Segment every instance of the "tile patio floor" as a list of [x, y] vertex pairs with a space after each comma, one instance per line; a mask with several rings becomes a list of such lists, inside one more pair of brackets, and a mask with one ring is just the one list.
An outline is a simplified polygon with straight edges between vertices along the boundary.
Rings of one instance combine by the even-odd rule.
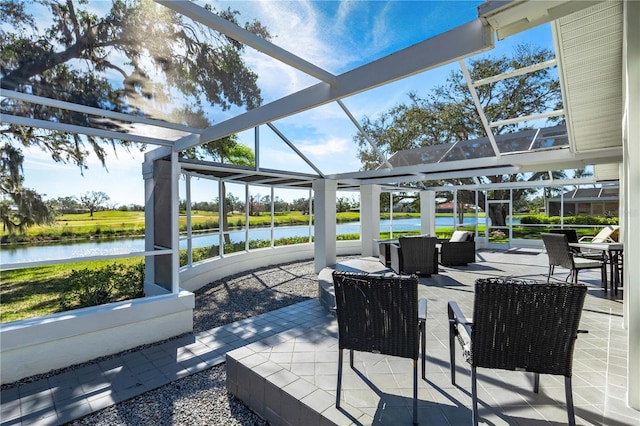
[[[228, 352], [227, 377], [229, 389], [272, 424], [366, 424], [395, 425], [411, 423], [412, 381], [410, 360], [356, 353], [356, 372], [345, 366], [343, 380], [343, 405], [340, 411], [334, 407], [337, 366], [337, 325], [332, 314], [314, 299], [235, 323], [121, 355], [99, 363], [71, 370], [52, 377], [1, 391], [0, 425], [53, 425], [62, 424], [223, 362]], [[441, 267], [439, 275], [421, 279], [420, 296], [428, 298], [427, 337], [427, 380], [419, 382], [419, 420], [421, 424], [450, 425], [471, 424], [469, 370], [462, 359], [458, 360], [457, 387], [450, 384], [446, 303], [455, 299], [466, 314], [471, 315], [474, 280], [479, 277], [508, 276], [544, 279], [547, 271], [547, 254], [532, 250], [515, 251], [478, 251], [476, 264], [455, 268]], [[599, 285], [599, 271], [582, 271], [579, 279], [590, 286], [580, 327], [590, 332], [579, 336], [574, 354], [573, 392], [577, 423], [587, 425], [640, 425], [640, 412], [626, 407], [627, 333], [622, 327], [622, 296], [605, 295]], [[494, 425], [541, 425], [566, 424], [563, 381], [553, 376], [541, 376], [540, 394], [532, 393], [532, 379], [523, 373], [479, 369], [480, 414], [482, 423]], [[567, 275], [560, 269], [555, 275], [563, 280]]]

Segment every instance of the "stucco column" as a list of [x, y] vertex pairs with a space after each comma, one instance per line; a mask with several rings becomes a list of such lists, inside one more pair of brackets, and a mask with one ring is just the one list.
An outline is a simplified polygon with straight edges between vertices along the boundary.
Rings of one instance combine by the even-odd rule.
[[314, 233], [315, 237], [314, 260], [315, 272], [318, 273], [327, 266], [336, 264], [336, 204], [337, 182], [332, 180], [321, 179], [313, 182], [314, 198]]
[[436, 214], [436, 200], [435, 202], [436, 195], [435, 191], [429, 190], [420, 191], [421, 226], [421, 234], [428, 234], [432, 236], [436, 236], [435, 220]]
[[360, 213], [362, 256], [378, 256], [378, 248], [373, 239], [379, 239], [380, 229], [380, 201], [381, 187], [378, 185], [360, 185], [360, 192], [361, 197], [360, 204]]
[[619, 213], [625, 216], [623, 224], [624, 258], [624, 292], [625, 324], [628, 329], [628, 402], [630, 407], [640, 410], [640, 287], [638, 279], [640, 275], [640, 266], [637, 261], [640, 257], [640, 192], [640, 123], [637, 118], [640, 114], [640, 100], [637, 95], [640, 91], [640, 27], [636, 24], [640, 14], [640, 2], [624, 2], [625, 18], [623, 57], [623, 83], [625, 110], [623, 128], [623, 172], [624, 210]]
[[[143, 166], [143, 177], [145, 181], [145, 251], [151, 251], [162, 249], [169, 249], [175, 246], [173, 231], [173, 214], [172, 201], [177, 184], [175, 180], [172, 162], [168, 159], [172, 154], [169, 150], [159, 149], [146, 154]], [[145, 264], [145, 294], [149, 296], [172, 292], [176, 273], [173, 266], [174, 260], [172, 254], [147, 256]], [[150, 285], [155, 284], [164, 290], [154, 286]]]

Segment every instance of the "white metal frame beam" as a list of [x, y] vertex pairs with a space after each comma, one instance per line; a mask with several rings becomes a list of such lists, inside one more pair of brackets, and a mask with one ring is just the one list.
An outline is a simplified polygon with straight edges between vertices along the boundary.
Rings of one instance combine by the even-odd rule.
[[334, 74], [328, 72], [280, 47], [275, 45], [243, 28], [236, 25], [205, 9], [190, 1], [177, 1], [155, 0], [156, 2], [208, 27], [220, 32], [277, 60], [293, 67], [324, 82], [332, 84], [335, 83], [336, 78]]
[[458, 171], [468, 170], [466, 177], [483, 176], [476, 171], [500, 167], [516, 167], [521, 172], [530, 172], [542, 170], [558, 170], [582, 167], [595, 162], [602, 162], [613, 163], [620, 162], [622, 158], [622, 149], [613, 149], [609, 148], [596, 152], [572, 153], [568, 147], [553, 149], [531, 152], [522, 152], [504, 155], [499, 158], [495, 157], [487, 157], [430, 164], [421, 164], [409, 166], [400, 166], [393, 169], [383, 169], [328, 175], [327, 178], [345, 182], [378, 179], [385, 180], [388, 184], [405, 180], [408, 176], [425, 174], [431, 176], [449, 173], [450, 177]]
[[122, 140], [162, 146], [173, 146], [173, 142], [168, 140], [128, 134], [120, 132], [93, 128], [82, 126], [42, 120], [19, 116], [4, 114], [2, 116], [2, 122], [10, 124], [34, 127], [51, 130], [71, 133], [105, 138]]
[[486, 134], [496, 157], [500, 158], [501, 154], [492, 131], [481, 103], [467, 67], [463, 60], [458, 61], [458, 62], [466, 82], [468, 89], [470, 93]]
[[324, 174], [316, 167], [314, 163], [305, 156], [286, 136], [278, 129], [271, 123], [267, 123], [267, 126], [283, 141], [304, 161], [321, 177], [324, 178]]
[[[205, 130], [202, 134], [202, 142], [208, 142], [304, 111], [434, 68], [487, 50], [493, 47], [493, 31], [482, 21], [477, 19], [459, 27], [337, 76], [335, 84], [330, 85], [322, 82], [275, 101], [226, 120]], [[177, 142], [174, 148], [179, 151], [191, 148], [192, 144]]]
[[[174, 123], [146, 118], [141, 116], [127, 114], [78, 104], [15, 91], [3, 90], [0, 93], [0, 97], [4, 97], [30, 103], [48, 106], [61, 109], [94, 115], [98, 117], [106, 117], [126, 122], [143, 124], [188, 133], [192, 133], [196, 134], [201, 133], [202, 129], [196, 128]], [[124, 134], [120, 139], [126, 139], [127, 134]]]
[[391, 163], [387, 159], [378, 148], [375, 142], [371, 139], [370, 135], [366, 132], [364, 130], [360, 124], [341, 100], [337, 100], [338, 104], [363, 136], [368, 142], [378, 157], [384, 164], [387, 168], [392, 169], [393, 167]]

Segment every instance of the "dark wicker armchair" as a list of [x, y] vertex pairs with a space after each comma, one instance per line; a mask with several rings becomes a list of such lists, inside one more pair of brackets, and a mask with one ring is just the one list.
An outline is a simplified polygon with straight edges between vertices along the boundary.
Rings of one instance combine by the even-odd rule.
[[413, 274], [431, 276], [429, 275], [438, 273], [438, 253], [436, 246], [437, 238], [428, 236], [411, 236], [407, 237], [400, 237], [397, 244], [391, 244], [389, 247], [391, 260], [390, 266], [393, 271], [399, 274]]
[[577, 285], [494, 278], [476, 280], [473, 319], [470, 323], [464, 316], [455, 302], [449, 302], [448, 309], [450, 332], [451, 381], [455, 385], [455, 338], [459, 340], [463, 347], [464, 356], [471, 365], [473, 425], [478, 425], [476, 367], [510, 370], [521, 370], [534, 373], [534, 392], [538, 392], [540, 374], [562, 375], [565, 379], [565, 391], [569, 424], [575, 425], [571, 380], [572, 374], [573, 351], [587, 288], [583, 285]]
[[455, 231], [451, 239], [449, 240], [439, 240], [437, 245], [440, 257], [440, 264], [448, 266], [457, 266], [475, 262], [476, 246], [473, 233], [465, 231]]
[[[606, 260], [604, 251], [584, 251], [577, 247], [570, 247], [570, 251], [576, 256], [592, 259], [605, 261]], [[556, 234], [563, 234], [567, 236], [568, 243], [578, 243], [579, 241], [576, 229], [553, 229], [548, 232]]]
[[353, 369], [354, 351], [368, 352], [412, 359], [414, 368], [413, 421], [417, 424], [417, 363], [421, 342], [422, 358], [422, 377], [425, 378], [425, 339], [426, 299], [418, 300], [418, 280], [416, 276], [401, 276], [379, 275], [334, 271], [333, 276], [339, 334], [339, 350], [336, 407], [340, 407], [343, 358], [343, 349], [350, 349], [350, 365]]
[[378, 242], [379, 256], [379, 260], [385, 267], [389, 267], [391, 262], [390, 253], [390, 245], [397, 242], [397, 240], [384, 240]]
[[607, 287], [606, 266], [606, 261], [576, 256], [572, 253], [566, 234], [545, 233], [541, 233], [541, 237], [548, 255], [549, 261], [549, 265], [548, 280], [554, 272], [555, 266], [561, 266], [570, 270], [569, 277], [573, 283], [578, 283], [578, 270], [587, 269], [601, 269], [601, 275], [602, 285], [605, 291]]

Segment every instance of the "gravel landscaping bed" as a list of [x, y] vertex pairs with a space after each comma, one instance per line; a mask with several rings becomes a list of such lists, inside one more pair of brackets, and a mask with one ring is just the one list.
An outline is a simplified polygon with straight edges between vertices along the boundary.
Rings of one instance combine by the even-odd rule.
[[[87, 416], [69, 424], [74, 426], [91, 425], [231, 425], [267, 425], [264, 421], [226, 391], [226, 366], [222, 364], [187, 377]], [[313, 260], [304, 261], [267, 267], [249, 271], [214, 282], [195, 292], [194, 329], [196, 333], [306, 300], [317, 297], [318, 283]]]

